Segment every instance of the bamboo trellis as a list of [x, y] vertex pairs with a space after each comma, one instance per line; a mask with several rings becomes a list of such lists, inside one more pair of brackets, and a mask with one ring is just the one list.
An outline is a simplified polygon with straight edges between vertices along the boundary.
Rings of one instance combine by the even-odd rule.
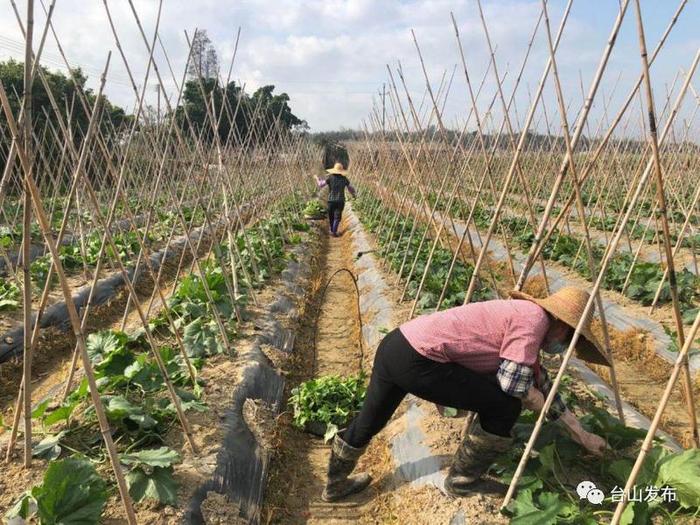
[[[145, 35], [137, 9], [130, 3], [131, 13], [149, 55], [143, 80], [135, 80], [107, 2], [103, 3], [114, 39], [132, 88], [135, 113], [118, 128], [102, 107], [111, 53], [95, 95], [76, 88], [64, 102], [53, 92], [40, 63], [45, 42], [52, 37], [71, 79], [77, 87], [79, 82], [51, 20], [55, 2], [44, 8], [46, 19], [38, 49], [34, 49], [34, 4], [29, 1], [26, 20], [11, 2], [26, 43], [24, 93], [8, 92], [0, 85], [0, 102], [5, 118], [0, 129], [0, 138], [11, 145], [5, 157], [0, 188], [0, 221], [4, 224], [23, 224], [20, 244], [0, 247], [4, 274], [21, 288], [23, 296], [23, 370], [6, 451], [6, 461], [12, 461], [19, 432], [24, 442], [24, 464], [28, 466], [32, 457], [32, 354], [43, 345], [45, 311], [57, 301], [52, 292], [57, 275], [76, 344], [58, 400], [65, 401], [79, 373], [85, 378], [129, 524], [137, 522], [86, 345], [86, 337], [100, 325], [95, 299], [104, 277], [121, 276], [125, 299], [118, 314], [121, 331], [139, 329], [144, 333], [147, 348], [160, 371], [170, 401], [193, 455], [197, 453], [187, 419], [149, 323], [156, 309], [167, 324], [190, 384], [194, 385], [198, 375], [186, 352], [182, 329], [167, 302], [186, 273], [198, 276], [211, 305], [216, 304], [204, 272], [204, 261], [213, 260], [222, 271], [234, 313], [230, 320], [213, 306], [212, 310], [224, 348], [232, 353], [228, 324], [242, 321], [239, 303], [244, 294], [256, 303], [256, 289], [275, 268], [268, 246], [273, 237], [289, 238], [293, 230], [286, 212], [299, 214], [303, 174], [317, 167], [319, 149], [302, 137], [294, 137], [283, 124], [281, 112], [271, 116], [262, 99], [244, 110], [245, 85], [241, 87], [236, 104], [226, 94], [231, 85], [235, 51], [226, 78], [217, 79], [224, 90], [223, 103], [217, 107], [205, 97], [207, 112], [204, 128], [197, 128], [182, 100], [186, 84], [185, 72], [179, 82], [159, 34], [161, 2], [152, 38]], [[31, 82], [41, 83], [51, 108], [41, 108], [41, 126], [32, 117]], [[154, 75], [167, 112], [152, 111], [145, 103], [146, 86]], [[154, 56], [158, 45], [175, 86], [175, 94], [169, 93]], [[64, 246], [79, 252], [81, 276], [63, 265]], [[33, 286], [32, 264], [37, 257], [47, 261], [45, 281]], [[224, 117], [232, 123], [227, 136], [206, 141], [206, 129], [216, 131]], [[87, 284], [87, 300], [83, 305], [74, 303], [75, 282], [83, 277]], [[281, 214], [274, 231], [258, 227], [258, 222], [278, 209]], [[262, 258], [257, 261], [249, 236], [252, 231], [261, 239]], [[115, 242], [116, 235], [134, 235], [122, 256]], [[263, 182], [273, 174], [279, 185], [274, 192]], [[235, 124], [238, 118], [245, 118], [248, 132], [241, 134]], [[72, 124], [78, 112], [86, 118], [86, 127]], [[22, 102], [19, 114], [13, 113], [10, 99]], [[45, 242], [35, 247], [37, 227]], [[183, 108], [184, 127], [175, 109]], [[239, 246], [239, 238], [244, 241], [245, 258]]]
[[[689, 235], [695, 230], [699, 191], [688, 179], [689, 169], [698, 159], [692, 143], [697, 102], [680, 126], [674, 125], [697, 66], [697, 57], [667, 85], [664, 100], [659, 112], [654, 111], [648, 70], [663, 48], [688, 2], [681, 0], [638, 78], [615, 114], [610, 110], [622, 75], [614, 81], [612, 90], [600, 89], [630, 3], [623, 0], [587, 92], [580, 74], [579, 83], [583, 102], [569, 128], [570, 103], [565, 100], [556, 59], [557, 47], [571, 2], [567, 4], [557, 36], [551, 33], [547, 2], [543, 0], [540, 17], [544, 22], [548, 59], [536, 92], [529, 96], [530, 107], [522, 122], [515, 107], [510, 107], [495, 65], [494, 48], [490, 45], [484, 12], [480, 12], [487, 45], [487, 74], [493, 66], [496, 90], [482, 119], [472, 90], [456, 20], [452, 17], [471, 101], [469, 115], [448, 134], [441, 96], [435, 98], [415, 32], [413, 38], [434, 115], [421, 125], [400, 69], [399, 76], [406, 92], [402, 101], [389, 68], [389, 113], [375, 106], [364, 125], [364, 138], [354, 151], [354, 172], [362, 174], [364, 189], [377, 196], [369, 211], [370, 223], [380, 223], [375, 232], [384, 239], [378, 253], [388, 261], [403, 258], [396, 278], [405, 293], [411, 289], [411, 318], [417, 311], [438, 245], [452, 250], [452, 262], [436, 309], [443, 307], [443, 297], [453, 275], [454, 261], [470, 262], [460, 251], [468, 235], [474, 263], [464, 302], [468, 302], [487, 279], [494, 261], [487, 254], [494, 235], [503, 228], [502, 216], [509, 220], [523, 213], [523, 231], [536, 227], [525, 254], [519, 256], [520, 268], [514, 287], [521, 289], [536, 261], [543, 261], [544, 248], [566, 242], [568, 237], [582, 237], [570, 266], [584, 263], [593, 285], [584, 317], [598, 307], [607, 355], [613, 361], [606, 311], [608, 299], [603, 294], [605, 276], [624, 239], [629, 256], [620, 293], [625, 296], [637, 267], [658, 261], [663, 274], [651, 306], [657, 303], [665, 282], [670, 283], [670, 306], [683, 355], [679, 355], [663, 403], [667, 402], [674, 382], [682, 368], [691, 440], [697, 447], [697, 423], [687, 355], [690, 346], [682, 320], [678, 286], [673, 276], [675, 260], [696, 260]], [[581, 333], [579, 325], [554, 381], [504, 501], [508, 505]], [[558, 134], [551, 121], [543, 91], [546, 83], [553, 85], [560, 122]], [[538, 112], [548, 131], [546, 139], [533, 148], [528, 142], [528, 130], [539, 129]], [[622, 398], [613, 367], [609, 379], [620, 419], [624, 419]], [[493, 101], [499, 101], [505, 113], [500, 129], [491, 122]], [[453, 219], [453, 206], [465, 204], [470, 213], [466, 223]], [[646, 96], [640, 119], [631, 108], [635, 98], [640, 95], [643, 82]], [[471, 222], [480, 206], [489, 210], [489, 222], [481, 226]], [[493, 182], [474, 176], [473, 171], [483, 164], [495, 174]], [[625, 139], [637, 127], [646, 130], [649, 142]], [[511, 266], [516, 257], [506, 239], [502, 255]], [[465, 131], [471, 119], [477, 120], [475, 136], [466, 139]], [[524, 170], [536, 181], [525, 188], [517, 187], [516, 182], [523, 183]], [[643, 26], [637, 0], [637, 30], [643, 43]], [[602, 100], [602, 114], [595, 123], [591, 110]], [[422, 236], [419, 242], [409, 242], [411, 253], [397, 251], [416, 235]], [[484, 143], [496, 136], [493, 159]], [[415, 119], [412, 127], [403, 115], [405, 104]], [[648, 448], [660, 419], [659, 415], [644, 447]], [[461, 237], [457, 249], [442, 240]], [[522, 69], [512, 87], [511, 100], [515, 97]], [[535, 225], [532, 214], [534, 205], [541, 206]], [[664, 125], [656, 137], [656, 114]], [[479, 245], [473, 245], [471, 232], [479, 236]], [[661, 203], [657, 215], [653, 210], [653, 200]], [[395, 172], [406, 172], [407, 178], [394, 178]], [[425, 133], [435, 120], [438, 130]], [[420, 258], [422, 273], [413, 274]], [[429, 151], [440, 151], [441, 159], [436, 159]], [[445, 182], [446, 173], [457, 180]], [[517, 145], [513, 137], [519, 127]], [[684, 252], [686, 240], [692, 248]]]

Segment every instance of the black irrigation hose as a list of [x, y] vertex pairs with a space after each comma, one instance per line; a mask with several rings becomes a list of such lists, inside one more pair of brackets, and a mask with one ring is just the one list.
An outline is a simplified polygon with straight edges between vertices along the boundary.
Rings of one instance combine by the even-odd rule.
[[359, 364], [360, 374], [363, 370], [364, 352], [362, 338], [362, 332], [363, 328], [362, 319], [360, 308], [360, 295], [357, 278], [353, 272], [344, 267], [337, 270], [330, 276], [323, 289], [319, 302], [319, 307], [314, 320], [313, 356], [312, 369], [312, 377], [315, 377], [317, 365], [317, 346], [318, 322], [323, 305], [323, 300], [327, 290], [334, 277], [341, 272], [347, 272], [352, 279], [356, 293], [357, 312], [360, 332], [359, 344], [360, 342], [360, 359]]
[[373, 253], [377, 251], [376, 249], [369, 249], [371, 250], [359, 251], [357, 252], [356, 259], [358, 259], [362, 257], [364, 255], [369, 253]]

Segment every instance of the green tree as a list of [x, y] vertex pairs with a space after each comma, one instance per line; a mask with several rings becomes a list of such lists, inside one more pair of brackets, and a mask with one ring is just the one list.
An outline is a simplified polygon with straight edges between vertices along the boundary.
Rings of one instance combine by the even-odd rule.
[[[77, 94], [82, 92], [90, 107], [94, 107], [96, 96], [92, 90], [86, 87], [87, 78], [80, 69], [73, 70], [71, 75], [66, 75], [60, 72], [51, 72], [42, 66], [41, 71], [57, 107], [58, 114], [53, 108], [45, 85], [37, 74], [32, 85], [32, 124], [34, 132], [40, 139], [47, 125], [51, 124], [58, 134], [60, 140], [65, 140], [60, 131], [59, 118], [72, 130], [74, 144], [79, 148], [89, 124], [89, 115], [85, 112]], [[0, 63], [0, 79], [7, 93], [12, 113], [18, 118], [24, 92], [23, 78], [24, 70], [24, 63], [12, 59]], [[113, 104], [104, 97], [101, 124], [101, 131], [106, 138], [115, 131], [119, 132], [124, 126], [132, 121], [133, 117], [126, 114], [123, 109]], [[50, 131], [46, 136], [47, 140], [40, 143], [46, 160], [50, 162], [57, 153], [56, 144]], [[9, 131], [0, 136], [0, 158], [6, 159], [11, 145], [11, 137]], [[4, 113], [0, 119], [0, 125], [5, 124]]]
[[[214, 140], [213, 130], [216, 129], [222, 144], [230, 141], [241, 143], [247, 140], [250, 132], [255, 128], [255, 134], [250, 140], [262, 141], [268, 138], [273, 130], [278, 119], [282, 128], [288, 130], [303, 127], [307, 124], [295, 115], [289, 105], [290, 97], [285, 93], [274, 95], [274, 86], [265, 86], [257, 90], [251, 95], [246, 94], [235, 82], [230, 82], [226, 88], [222, 87], [216, 79], [201, 78], [187, 81], [183, 95], [183, 104], [176, 109], [176, 118], [183, 130], [189, 131], [192, 126], [194, 134], [208, 141]], [[216, 123], [212, 124], [206, 107], [212, 100]], [[224, 108], [224, 96], [228, 102]]]

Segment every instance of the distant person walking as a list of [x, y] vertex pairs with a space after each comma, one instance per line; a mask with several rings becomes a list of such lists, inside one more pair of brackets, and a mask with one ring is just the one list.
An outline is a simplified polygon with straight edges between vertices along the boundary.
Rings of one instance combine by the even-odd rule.
[[329, 187], [328, 202], [327, 204], [330, 234], [335, 237], [339, 237], [338, 228], [340, 224], [345, 203], [345, 189], [346, 187], [354, 198], [356, 195], [356, 191], [352, 186], [346, 176], [347, 171], [340, 162], [336, 162], [333, 168], [326, 170], [329, 175], [325, 180], [317, 178], [318, 188]]

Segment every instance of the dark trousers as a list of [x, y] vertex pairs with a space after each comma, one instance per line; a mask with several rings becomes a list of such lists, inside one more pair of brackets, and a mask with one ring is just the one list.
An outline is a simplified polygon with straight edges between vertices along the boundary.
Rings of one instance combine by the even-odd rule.
[[504, 394], [494, 377], [477, 373], [457, 364], [436, 362], [421, 355], [413, 349], [398, 328], [388, 334], [381, 342], [377, 350], [369, 385], [362, 409], [343, 434], [343, 439], [352, 447], [364, 447], [387, 423], [405, 396], [409, 393], [428, 401], [444, 406], [477, 412], [482, 427], [485, 431], [501, 436], [508, 436], [521, 411], [521, 399]]
[[329, 227], [332, 233], [336, 233], [342, 217], [342, 212], [344, 208], [345, 202], [343, 201], [328, 201], [328, 211]]

